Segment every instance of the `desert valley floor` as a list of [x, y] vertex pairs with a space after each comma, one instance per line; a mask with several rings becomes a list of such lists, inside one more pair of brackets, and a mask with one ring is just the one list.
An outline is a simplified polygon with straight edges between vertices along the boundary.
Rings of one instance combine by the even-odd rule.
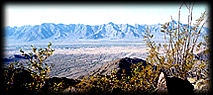
[[[135, 57], [143, 59], [145, 59], [148, 53], [148, 49], [145, 45], [144, 43], [103, 43], [105, 44], [99, 43], [77, 43], [73, 44], [58, 44], [54, 45], [53, 43], [53, 48], [55, 49], [54, 54], [47, 59], [46, 62], [50, 64], [54, 64], [54, 67], [51, 72], [51, 76], [74, 78], [78, 78], [84, 76], [82, 75], [87, 75], [95, 69], [99, 67], [104, 64], [120, 58], [129, 57]], [[22, 45], [18, 44], [20, 45], [12, 45], [5, 48], [5, 56], [7, 57], [11, 56], [15, 54], [20, 54], [19, 49], [21, 48], [27, 52], [31, 52], [31, 48], [30, 45]], [[36, 45], [39, 47], [45, 47], [45, 45]]]

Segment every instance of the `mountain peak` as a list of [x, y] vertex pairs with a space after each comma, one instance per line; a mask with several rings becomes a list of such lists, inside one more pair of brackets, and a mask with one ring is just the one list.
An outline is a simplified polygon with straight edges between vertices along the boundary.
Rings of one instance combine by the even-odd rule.
[[[146, 26], [150, 26], [148, 25], [138, 25], [120, 24], [116, 24], [112, 22], [107, 23], [109, 24], [98, 25], [92, 26], [93, 25], [76, 24], [72, 24], [68, 25], [64, 24], [44, 23], [40, 25], [33, 25], [17, 27], [5, 27], [6, 37], [8, 38], [6, 38], [9, 43], [26, 42], [35, 41], [39, 42], [44, 41], [58, 41], [67, 40], [71, 41], [81, 39], [90, 40], [137, 40], [141, 40], [145, 34]], [[152, 26], [152, 31], [157, 31], [154, 33], [157, 33], [158, 37], [154, 39], [159, 39], [163, 34], [157, 32], [160, 28], [159, 24], [154, 24], [156, 25]], [[207, 29], [203, 30], [202, 29], [202, 33], [206, 33]], [[172, 21], [175, 22], [177, 21]]]
[[115, 24], [112, 22], [107, 23], [113, 25]]

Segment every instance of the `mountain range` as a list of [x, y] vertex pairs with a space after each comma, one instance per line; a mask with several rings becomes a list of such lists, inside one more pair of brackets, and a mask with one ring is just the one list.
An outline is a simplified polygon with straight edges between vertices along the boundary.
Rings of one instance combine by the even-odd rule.
[[[153, 35], [158, 35], [153, 37], [153, 39], [160, 39], [163, 35], [162, 31], [160, 33], [161, 28], [161, 24], [151, 24], [153, 25], [139, 24], [132, 25], [126, 24], [116, 24], [112, 22], [108, 22], [110, 23], [99, 25], [94, 25], [74, 24], [68, 24], [70, 25], [63, 24], [47, 23], [43, 23], [40, 25], [28, 25], [17, 27], [18, 26], [11, 27], [9, 26], [5, 27], [5, 39], [7, 43], [13, 43], [34, 42], [50, 42], [48, 41], [57, 42], [67, 42], [83, 40], [108, 40], [106, 41], [113, 40], [138, 40], [142, 41], [148, 26]], [[204, 33], [208, 30], [207, 28], [203, 28]], [[177, 24], [176, 21], [172, 21], [176, 24]]]

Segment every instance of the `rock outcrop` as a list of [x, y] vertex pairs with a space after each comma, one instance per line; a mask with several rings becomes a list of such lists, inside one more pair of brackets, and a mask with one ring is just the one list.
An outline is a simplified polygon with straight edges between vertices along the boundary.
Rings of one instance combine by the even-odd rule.
[[12, 94], [31, 94], [31, 93], [28, 89], [27, 90], [25, 85], [29, 83], [33, 82], [33, 79], [30, 72], [24, 69], [18, 68], [11, 70], [13, 69], [4, 68], [3, 71], [4, 71], [3, 78], [4, 78], [3, 80], [3, 84], [1, 86], [3, 89], [5, 95]]
[[190, 95], [194, 94], [194, 86], [186, 79], [187, 80], [183, 80], [183, 79], [171, 76], [167, 76], [165, 73], [161, 72], [161, 74], [160, 74], [157, 87], [158, 87], [158, 93], [167, 93], [171, 95]]
[[137, 58], [130, 58], [126, 57], [124, 58], [118, 59], [111, 62], [105, 64], [99, 68], [98, 68], [91, 72], [89, 76], [100, 75], [110, 75], [111, 71], [113, 70], [117, 71], [118, 77], [125, 69], [125, 74], [129, 76], [131, 76], [131, 72], [132, 68], [130, 67], [134, 64], [143, 62], [141, 63], [143, 63], [143, 66], [145, 66], [149, 64], [149, 62], [148, 64], [145, 60]]

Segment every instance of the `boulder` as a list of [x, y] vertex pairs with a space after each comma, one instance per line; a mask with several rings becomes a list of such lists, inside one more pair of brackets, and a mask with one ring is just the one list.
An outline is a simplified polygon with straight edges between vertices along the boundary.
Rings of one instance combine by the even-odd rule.
[[[4, 88], [8, 88], [9, 89], [3, 89], [5, 90], [5, 94], [15, 94], [13, 93], [18, 94], [31, 94], [31, 91], [30, 90], [26, 88], [25, 84], [26, 84], [30, 83], [34, 81], [32, 77], [30, 72], [29, 71], [22, 68], [17, 68], [13, 70], [12, 69], [4, 68], [4, 71], [8, 73], [4, 74], [4, 81], [5, 85], [4, 83], [3, 86]], [[8, 81], [12, 82], [9, 84], [7, 84], [7, 82], [10, 82]], [[10, 81], [11, 79], [14, 81]]]
[[158, 83], [157, 87], [158, 89], [158, 93], [167, 93], [168, 91], [168, 94], [175, 95], [182, 95], [180, 94], [190, 95], [194, 94], [194, 90], [193, 92], [194, 86], [186, 79], [187, 80], [183, 80], [183, 79], [172, 76], [168, 76], [163, 72], [161, 72], [159, 76], [159, 79], [157, 85]]

